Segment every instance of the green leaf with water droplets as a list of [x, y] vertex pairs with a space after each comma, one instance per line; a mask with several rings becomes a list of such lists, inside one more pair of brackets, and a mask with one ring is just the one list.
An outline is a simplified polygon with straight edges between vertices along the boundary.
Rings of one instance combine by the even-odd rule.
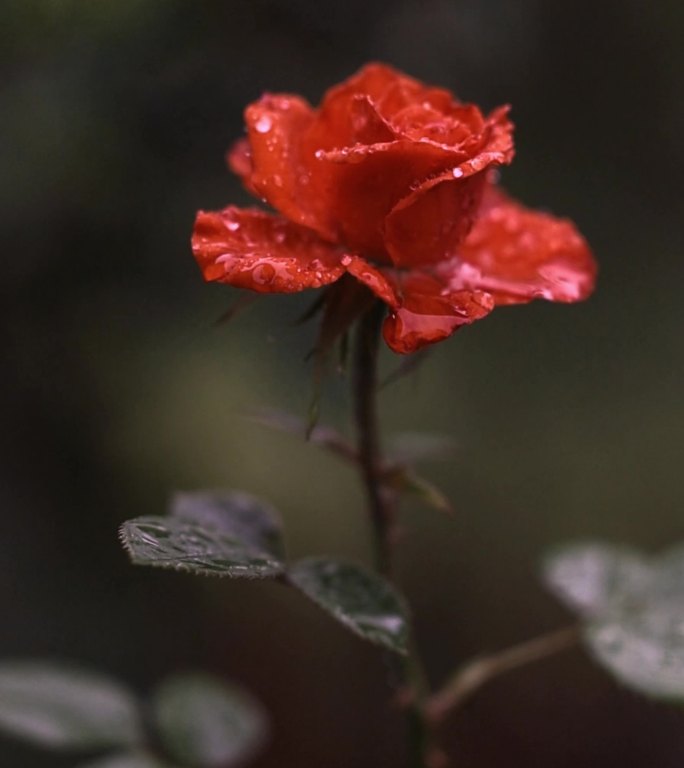
[[230, 535], [247, 545], [281, 560], [285, 558], [282, 524], [277, 511], [270, 504], [247, 493], [236, 491], [200, 491], [198, 492], [179, 492], [173, 497], [170, 507], [170, 513], [173, 517]]
[[154, 698], [153, 707], [154, 719], [164, 746], [172, 757], [190, 768], [228, 768], [237, 763], [241, 764], [259, 751], [267, 737], [267, 720], [262, 708], [251, 695], [235, 685], [228, 685], [204, 674], [187, 674], [173, 677], [161, 685]]
[[387, 581], [355, 564], [327, 558], [308, 558], [300, 561], [290, 568], [287, 575], [288, 581], [346, 627], [362, 638], [400, 654], [406, 654], [408, 643], [408, 612], [404, 601]]
[[110, 747], [136, 745], [141, 739], [141, 730], [136, 699], [126, 689], [108, 678], [78, 669], [41, 662], [16, 661], [0, 664], [0, 729], [30, 742], [54, 749], [87, 750]]
[[144, 753], [120, 753], [122, 754], [111, 755], [95, 761], [79, 765], [78, 768], [172, 768], [172, 766], [161, 762], [155, 758]]
[[558, 548], [545, 558], [543, 565], [543, 578], [550, 590], [571, 609], [583, 616], [590, 616], [599, 614], [620, 599], [626, 588], [638, 589], [649, 577], [650, 567], [638, 553], [630, 549], [597, 542], [583, 542]]
[[278, 576], [284, 569], [284, 546], [281, 526], [276, 512], [271, 506], [247, 494], [236, 492], [197, 492], [177, 494], [172, 501], [171, 514], [167, 517], [147, 516], [128, 521], [121, 526], [120, 533], [122, 541], [129, 553], [134, 564], [147, 565], [186, 571], [197, 574], [249, 578], [265, 578]]

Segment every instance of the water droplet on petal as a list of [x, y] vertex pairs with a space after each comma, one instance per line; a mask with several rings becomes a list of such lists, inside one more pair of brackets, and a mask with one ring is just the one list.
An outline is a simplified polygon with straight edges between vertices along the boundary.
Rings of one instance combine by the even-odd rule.
[[235, 232], [240, 229], [240, 223], [236, 221], [230, 220], [226, 222], [226, 227], [229, 231], [234, 232]]
[[460, 178], [464, 175], [464, 171], [460, 168], [456, 167], [452, 169], [452, 174], [454, 178]]
[[275, 276], [276, 270], [271, 264], [265, 263], [256, 265], [252, 271], [252, 278], [254, 282], [260, 285], [270, 284]]
[[349, 266], [352, 262], [352, 258], [350, 255], [346, 254], [341, 259], [341, 263], [344, 267]]
[[259, 133], [266, 133], [270, 131], [272, 127], [273, 122], [270, 116], [266, 114], [264, 114], [259, 117], [254, 126], [255, 130]]

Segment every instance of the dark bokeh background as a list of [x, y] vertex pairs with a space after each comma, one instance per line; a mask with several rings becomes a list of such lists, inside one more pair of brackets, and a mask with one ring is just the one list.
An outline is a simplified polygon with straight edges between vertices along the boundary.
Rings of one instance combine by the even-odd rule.
[[[116, 527], [124, 518], [162, 512], [171, 490], [234, 485], [263, 495], [283, 510], [293, 555], [327, 552], [369, 558], [361, 495], [352, 472], [298, 440], [248, 423], [240, 414], [264, 403], [304, 413], [310, 391], [305, 359], [315, 329], [291, 324], [310, 297], [271, 298], [219, 329], [213, 323], [236, 296], [230, 289], [203, 285], [187, 246], [194, 211], [247, 200], [223, 166], [223, 150], [241, 131], [241, 108], [265, 89], [298, 91], [313, 99], [368, 59], [383, 59], [489, 107], [512, 102], [519, 154], [503, 181], [528, 202], [573, 217], [593, 245], [602, 268], [599, 290], [588, 304], [573, 306], [539, 304], [497, 312], [440, 347], [418, 375], [386, 391], [383, 413], [388, 430], [440, 430], [457, 437], [456, 459], [427, 470], [455, 501], [455, 519], [407, 503], [401, 570], [430, 674], [437, 682], [456, 662], [563, 625], [569, 618], [538, 585], [537, 562], [549, 544], [595, 536], [655, 550], [684, 537], [682, 282], [684, 6], [674, 0], [524, 0], [288, 2], [4, 0], [0, 98], [0, 213], [3, 259], [0, 281], [2, 396], [0, 400], [0, 657], [66, 657], [120, 675], [144, 692], [171, 669], [199, 666], [239, 679], [259, 694], [275, 717], [273, 741], [257, 768], [397, 766], [401, 748], [397, 714], [386, 710], [386, 671], [378, 655], [290, 593], [273, 585], [218, 582], [130, 567], [117, 542]], [[445, 730], [461, 768], [680, 767], [684, 758], [684, 716], [621, 690], [578, 651], [510, 675], [487, 687]], [[0, 760], [7, 768], [75, 765], [75, 757], [59, 758], [1, 739]], [[324, 399], [324, 418], [343, 424], [348, 410], [344, 382], [332, 382]]]

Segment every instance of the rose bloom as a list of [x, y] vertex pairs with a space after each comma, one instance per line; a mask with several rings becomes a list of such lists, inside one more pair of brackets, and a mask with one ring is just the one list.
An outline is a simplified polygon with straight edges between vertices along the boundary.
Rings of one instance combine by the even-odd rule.
[[525, 303], [535, 298], [571, 303], [588, 297], [594, 287], [596, 266], [588, 246], [570, 221], [528, 209], [506, 195], [497, 184], [496, 167], [510, 163], [514, 153], [511, 123], [505, 106], [484, 115], [477, 106], [460, 102], [447, 90], [425, 85], [385, 65], [374, 63], [328, 91], [317, 110], [296, 94], [266, 94], [245, 109], [247, 137], [238, 141], [228, 154], [228, 163], [249, 191], [272, 206], [280, 215], [230, 206], [219, 212], [198, 212], [192, 240], [193, 251], [205, 279], [265, 293], [288, 293], [327, 286], [328, 293], [360, 282], [389, 307], [382, 333], [391, 350], [406, 354], [449, 336], [458, 328], [486, 316], [496, 306]]

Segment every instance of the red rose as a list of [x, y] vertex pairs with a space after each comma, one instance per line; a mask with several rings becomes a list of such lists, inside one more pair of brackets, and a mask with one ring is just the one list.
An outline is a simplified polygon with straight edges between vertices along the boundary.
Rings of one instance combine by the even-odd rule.
[[485, 117], [477, 106], [459, 103], [447, 90], [429, 87], [382, 64], [369, 64], [348, 80], [328, 91], [317, 110], [297, 95], [267, 94], [246, 108], [247, 138], [238, 141], [229, 154], [229, 164], [251, 191], [279, 211], [280, 217], [255, 209], [227, 208], [220, 212], [198, 212], [193, 237], [193, 251], [206, 279], [263, 292], [293, 292], [332, 284], [348, 272], [390, 306], [384, 328], [384, 339], [395, 352], [406, 353], [447, 337], [459, 327], [487, 315], [495, 305], [527, 302], [536, 297], [568, 302], [584, 299], [593, 289], [597, 267], [585, 242], [570, 222], [525, 209], [496, 188], [490, 170], [511, 161], [513, 153], [512, 126], [504, 106]]

